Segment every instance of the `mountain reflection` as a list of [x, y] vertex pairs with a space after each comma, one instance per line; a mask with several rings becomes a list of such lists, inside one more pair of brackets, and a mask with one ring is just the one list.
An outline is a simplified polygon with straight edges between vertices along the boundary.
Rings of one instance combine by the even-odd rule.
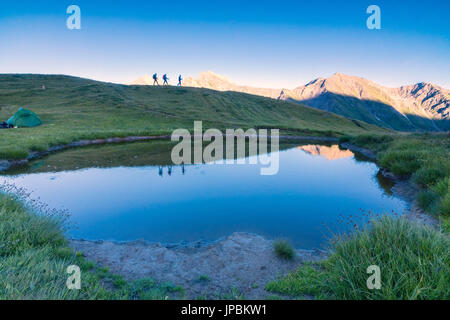
[[299, 146], [298, 149], [303, 151], [311, 155], [316, 156], [320, 156], [325, 158], [330, 161], [345, 158], [349, 158], [354, 156], [354, 153], [349, 150], [341, 150], [338, 145], [327, 146], [319, 145], [306, 145], [302, 146]]

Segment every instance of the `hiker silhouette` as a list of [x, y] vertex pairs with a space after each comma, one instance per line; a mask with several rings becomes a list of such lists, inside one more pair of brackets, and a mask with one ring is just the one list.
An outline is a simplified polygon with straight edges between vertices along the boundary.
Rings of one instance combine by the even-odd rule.
[[156, 85], [159, 85], [158, 81], [158, 77], [156, 72], [153, 76], [153, 80], [154, 80], [153, 84], [154, 86], [156, 82]]
[[182, 86], [182, 81], [183, 79], [181, 75], [179, 75], [178, 80], [178, 85], [176, 86]]
[[163, 85], [168, 85], [168, 83], [169, 77], [168, 79], [167, 74], [164, 74], [163, 77], [164, 82]]

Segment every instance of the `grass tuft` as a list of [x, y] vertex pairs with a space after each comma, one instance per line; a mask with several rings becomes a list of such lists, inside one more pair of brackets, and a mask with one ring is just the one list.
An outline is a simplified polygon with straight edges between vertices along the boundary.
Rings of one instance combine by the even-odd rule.
[[[440, 232], [401, 218], [383, 217], [378, 221], [374, 221], [364, 229], [349, 235], [345, 235], [337, 238], [332, 242], [332, 256], [322, 264], [323, 269], [318, 268], [304, 267], [275, 282], [268, 285], [268, 290], [299, 297], [306, 294], [333, 299], [366, 299], [371, 300], [390, 299], [439, 299], [446, 300], [450, 299], [450, 253], [449, 238]], [[367, 268], [373, 265], [380, 266], [382, 286], [380, 290], [370, 290], [367, 286]]]
[[274, 243], [274, 249], [277, 256], [283, 259], [290, 260], [292, 260], [295, 256], [295, 252], [292, 246], [288, 241], [284, 240], [276, 240]]

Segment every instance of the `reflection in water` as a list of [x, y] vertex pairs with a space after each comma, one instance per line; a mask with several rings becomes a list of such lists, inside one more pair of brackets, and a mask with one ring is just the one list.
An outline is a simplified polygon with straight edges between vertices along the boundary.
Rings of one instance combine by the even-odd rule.
[[[88, 168], [138, 167], [151, 165], [160, 167], [172, 166], [171, 153], [173, 148], [176, 144], [172, 142], [164, 140], [157, 140], [146, 142], [138, 142], [123, 144], [114, 144], [98, 146], [91, 146], [75, 149], [71, 149], [53, 154], [51, 156], [29, 162], [26, 166], [11, 169], [4, 175], [13, 175], [46, 172], [56, 172], [77, 170]], [[298, 143], [290, 143], [280, 142], [279, 151], [287, 150], [298, 146]], [[247, 143], [245, 153], [247, 158], [253, 156], [261, 154], [251, 154]], [[228, 153], [224, 151], [224, 157]]]
[[303, 146], [299, 146], [298, 149], [303, 151], [311, 155], [316, 156], [321, 156], [331, 161], [331, 160], [335, 160], [345, 158], [350, 158], [354, 156], [354, 153], [349, 150], [341, 150], [339, 146], [337, 145], [328, 146], [318, 145], [307, 145]]
[[377, 173], [376, 177], [378, 182], [380, 186], [387, 195], [392, 196], [393, 194], [392, 188], [394, 187], [395, 183], [395, 182], [390, 179], [386, 178], [382, 173], [381, 170]]
[[[159, 176], [164, 177], [164, 172], [166, 171], [168, 176], [172, 176], [173, 172], [174, 174], [174, 170], [173, 166], [159, 166], [158, 168], [158, 172]], [[186, 171], [184, 163], [183, 165], [174, 167], [176, 168], [180, 168], [182, 175], [185, 175]]]
[[[159, 142], [124, 146], [107, 146], [66, 151], [31, 163], [27, 169], [9, 176], [0, 176], [0, 183], [4, 181], [33, 192], [32, 197], [39, 198], [51, 207], [68, 209], [79, 229], [70, 231], [70, 237], [94, 240], [107, 240], [126, 241], [144, 239], [153, 242], [169, 243], [182, 241], [213, 240], [238, 232], [251, 232], [271, 238], [288, 238], [297, 248], [316, 248], [326, 242], [327, 229], [323, 223], [333, 231], [345, 231], [346, 225], [330, 226], [338, 220], [339, 215], [354, 216], [360, 214], [360, 208], [378, 213], [403, 212], [405, 205], [404, 201], [388, 196], [375, 178], [379, 170], [374, 163], [358, 161], [336, 146], [294, 145], [280, 147], [280, 172], [274, 176], [260, 176], [260, 167], [249, 165], [201, 165], [173, 166], [170, 162], [170, 148]], [[312, 158], [310, 154], [322, 155]]]

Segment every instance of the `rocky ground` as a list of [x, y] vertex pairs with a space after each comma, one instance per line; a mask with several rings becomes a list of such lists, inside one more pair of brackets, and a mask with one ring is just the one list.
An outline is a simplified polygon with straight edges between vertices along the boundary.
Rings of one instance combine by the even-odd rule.
[[97, 262], [100, 266], [108, 266], [111, 272], [122, 275], [128, 280], [134, 280], [144, 278], [152, 278], [162, 282], [168, 281], [174, 284], [183, 286], [186, 290], [187, 298], [193, 299], [202, 298], [213, 299], [245, 297], [247, 299], [263, 299], [272, 294], [263, 289], [267, 283], [295, 269], [306, 261], [317, 261], [325, 258], [325, 253], [320, 251], [298, 250], [296, 258], [290, 261], [279, 258], [275, 254], [272, 241], [267, 240], [260, 236], [246, 233], [236, 233], [226, 238], [210, 244], [193, 243], [189, 245], [171, 246], [164, 246], [160, 244], [151, 244], [144, 242], [117, 243], [100, 241], [94, 242], [78, 240], [70, 240], [70, 246], [85, 255], [87, 259]]

